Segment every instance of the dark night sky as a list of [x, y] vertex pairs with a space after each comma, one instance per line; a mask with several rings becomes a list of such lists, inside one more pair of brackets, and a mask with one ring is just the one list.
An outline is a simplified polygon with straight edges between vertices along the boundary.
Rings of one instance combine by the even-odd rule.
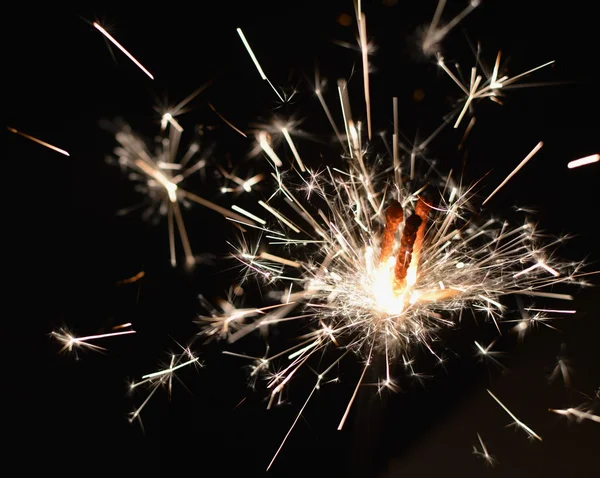
[[[250, 145], [218, 119], [206, 104], [211, 101], [233, 123], [245, 129], [258, 118], [270, 118], [276, 105], [273, 92], [259, 77], [234, 29], [241, 26], [273, 84], [298, 87], [297, 101], [277, 114], [300, 113], [307, 131], [331, 131], [310, 88], [316, 61], [323, 77], [333, 82], [361, 66], [357, 52], [337, 46], [333, 41], [355, 42], [355, 24], [345, 28], [337, 20], [342, 12], [353, 16], [352, 1], [254, 2], [245, 7], [204, 2], [184, 7], [161, 6], [146, 10], [58, 11], [16, 9], [9, 11], [4, 96], [6, 124], [70, 151], [70, 159], [5, 131], [6, 159], [19, 167], [18, 225], [27, 252], [23, 262], [27, 299], [21, 308], [37, 362], [21, 374], [26, 412], [19, 413], [13, 454], [24, 471], [38, 468], [68, 476], [107, 474], [114, 476], [261, 476], [312, 386], [314, 378], [308, 373], [292, 385], [287, 404], [267, 412], [264, 390], [253, 392], [246, 387], [244, 361], [221, 355], [221, 343], [197, 348], [206, 368], [181, 372], [171, 401], [159, 390], [143, 415], [145, 432], [125, 418], [136, 402], [126, 395], [126, 381], [155, 370], [177, 343], [186, 343], [197, 330], [192, 320], [201, 311], [197, 294], [213, 298], [224, 294], [234, 275], [223, 267], [233, 229], [218, 215], [196, 206], [185, 214], [193, 249], [215, 257], [191, 273], [169, 267], [165, 222], [155, 227], [143, 223], [138, 213], [119, 218], [115, 212], [140, 200], [129, 181], [104, 159], [115, 143], [98, 122], [121, 117], [150, 138], [159, 129], [154, 104], [165, 99], [175, 104], [208, 80], [213, 84], [192, 103], [194, 109], [181, 118], [184, 126], [215, 126], [209, 136], [217, 141], [217, 156], [244, 163]], [[444, 369], [430, 365], [424, 386], [404, 380], [401, 394], [378, 396], [370, 387], [362, 389], [343, 432], [335, 431], [360, 371], [359, 366], [344, 369], [341, 384], [325, 386], [308, 407], [268, 476], [294, 475], [383, 477], [412, 476], [596, 477], [600, 425], [591, 422], [573, 423], [546, 410], [582, 404], [600, 385], [599, 323], [597, 290], [576, 291], [577, 314], [556, 322], [557, 331], [543, 327], [520, 343], [508, 334], [499, 342], [507, 375], [476, 362], [472, 340], [490, 341], [494, 331], [490, 325], [469, 323], [442, 335], [456, 355]], [[600, 164], [568, 171], [566, 162], [599, 151], [600, 112], [596, 25], [593, 5], [561, 7], [544, 2], [485, 2], [445, 41], [445, 57], [468, 69], [474, 60], [468, 43], [481, 42], [489, 65], [501, 48], [512, 75], [553, 59], [557, 64], [532, 76], [528, 82], [554, 82], [552, 86], [508, 91], [504, 107], [489, 102], [477, 105], [477, 124], [469, 140], [465, 176], [472, 181], [489, 172], [482, 193], [487, 195], [541, 139], [545, 148], [489, 204], [492, 215], [514, 217], [512, 205], [536, 208], [539, 225], [553, 235], [570, 231], [577, 236], [558, 252], [570, 259], [596, 261], [587, 270], [598, 269], [597, 230]], [[393, 96], [399, 96], [402, 129], [408, 137], [434, 129], [460, 92], [415, 46], [415, 32], [430, 20], [437, 3], [401, 0], [389, 7], [378, 1], [364, 2], [369, 35], [380, 48], [372, 58], [371, 80], [375, 129], [391, 129]], [[138, 334], [108, 341], [106, 354], [61, 355], [48, 333], [63, 324], [83, 335], [131, 321]], [[95, 19], [112, 28], [116, 38], [156, 76], [153, 82], [113, 47], [116, 63], [101, 35], [87, 22]], [[462, 133], [445, 131], [428, 152], [445, 170], [457, 164], [456, 145]], [[573, 366], [573, 390], [547, 380], [563, 342]], [[485, 392], [488, 387], [545, 441], [530, 443], [522, 431], [504, 427], [511, 420]], [[471, 453], [478, 431], [500, 463], [489, 469]], [[193, 191], [226, 205], [232, 199], [220, 196], [212, 175]], [[236, 350], [262, 354], [261, 339], [250, 339]], [[114, 284], [144, 269], [146, 277], [125, 287]], [[361, 106], [362, 77], [357, 74], [350, 84]], [[447, 18], [467, 2], [449, 2]], [[418, 88], [425, 93], [421, 103], [411, 99]]]

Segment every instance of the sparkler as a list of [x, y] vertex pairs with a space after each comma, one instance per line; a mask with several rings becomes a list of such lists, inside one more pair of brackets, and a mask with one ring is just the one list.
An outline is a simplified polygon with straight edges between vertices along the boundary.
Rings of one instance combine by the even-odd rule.
[[[243, 265], [243, 280], [256, 277], [278, 303], [253, 309], [237, 309], [230, 300], [221, 312], [199, 319], [208, 324], [204, 333], [233, 343], [257, 329], [268, 334], [269, 327], [286, 322], [299, 322], [307, 331], [293, 347], [262, 357], [240, 356], [254, 361], [253, 375], [264, 374], [269, 392], [268, 408], [279, 401], [288, 384], [303, 368], [311, 367], [317, 376], [315, 385], [268, 467], [270, 468], [315, 391], [345, 357], [357, 356], [363, 368], [337, 428], [342, 429], [361, 385], [366, 385], [366, 370], [375, 367], [377, 355], [384, 358], [377, 389], [397, 390], [390, 365], [401, 360], [410, 376], [420, 376], [413, 366], [415, 349], [424, 348], [441, 364], [445, 358], [435, 350], [442, 331], [454, 327], [466, 309], [486, 316], [500, 333], [509, 311], [505, 298], [510, 295], [572, 300], [570, 295], [548, 291], [559, 284], [585, 285], [580, 263], [565, 263], [555, 258], [552, 249], [564, 241], [565, 237], [543, 244], [542, 234], [529, 220], [515, 225], [478, 215], [476, 186], [462, 186], [462, 180], [440, 174], [431, 164], [424, 175], [416, 170], [415, 159], [439, 130], [412, 150], [409, 158], [401, 158], [397, 148], [397, 107], [394, 101], [394, 129], [393, 160], [389, 165], [380, 157], [372, 158], [372, 147], [367, 141], [362, 123], [353, 119], [346, 80], [337, 81], [345, 138], [340, 133], [318, 85], [315, 92], [339, 140], [344, 165], [337, 168], [335, 160], [316, 171], [292, 148], [298, 168], [288, 172], [265, 130], [257, 134], [257, 142], [271, 165], [275, 192], [248, 215], [260, 224], [261, 237], [255, 244], [245, 237], [232, 256]], [[499, 76], [500, 54], [487, 85], [479, 89], [481, 79], [473, 72], [470, 88], [462, 87], [468, 97], [455, 125], [459, 124], [472, 99], [495, 96], [492, 92], [531, 72], [511, 78]], [[530, 316], [524, 308], [515, 330], [522, 336], [531, 325], [549, 320], [542, 310]], [[507, 178], [480, 204], [484, 205], [543, 147], [540, 141]], [[538, 435], [516, 418], [490, 391], [492, 396], [529, 435], [541, 441]], [[335, 357], [330, 364], [315, 364], [329, 349]], [[365, 48], [364, 16], [359, 16], [361, 48]], [[287, 128], [280, 132], [290, 144], [294, 131]], [[402, 176], [406, 160], [410, 160], [410, 179]], [[258, 70], [258, 61], [238, 30]], [[493, 343], [486, 348], [476, 343], [482, 355], [487, 355]], [[272, 368], [276, 359], [287, 358], [283, 365]], [[365, 69], [365, 95], [369, 95]], [[303, 187], [295, 188], [293, 177]], [[366, 96], [367, 114], [371, 100]]]
[[[415, 364], [416, 349], [423, 348], [441, 363], [445, 360], [435, 346], [444, 330], [454, 327], [467, 309], [485, 315], [502, 335], [503, 323], [518, 322], [512, 329], [520, 335], [537, 323], [547, 324], [547, 313], [572, 313], [568, 310], [523, 308], [520, 320], [507, 320], [506, 295], [572, 300], [571, 296], [548, 290], [559, 284], [585, 285], [580, 263], [565, 263], [555, 258], [552, 251], [565, 237], [543, 245], [541, 232], [527, 220], [515, 226], [478, 214], [478, 204], [485, 205], [542, 147], [541, 141], [482, 203], [474, 186], [463, 186], [461, 179], [441, 174], [423, 160], [427, 172], [422, 174], [416, 161], [440, 128], [403, 157], [398, 148], [398, 108], [394, 100], [394, 129], [391, 160], [373, 155], [371, 107], [365, 17], [359, 9], [359, 42], [362, 59], [367, 129], [352, 116], [346, 80], [337, 82], [344, 136], [341, 132], [322, 94], [322, 84], [317, 82], [316, 95], [339, 140], [343, 165], [331, 164], [316, 170], [294, 141], [296, 133], [292, 125], [278, 126], [256, 133], [257, 148], [268, 158], [274, 185], [273, 195], [246, 209], [234, 204], [232, 212], [181, 188], [182, 180], [205, 167], [209, 153], [202, 153], [194, 142], [180, 158], [179, 148], [183, 130], [172, 110], [161, 115], [162, 138], [153, 150], [125, 125], [115, 135], [120, 146], [114, 151], [120, 165], [134, 171], [133, 178], [141, 180], [141, 190], [152, 203], [147, 213], [157, 212], [168, 217], [171, 263], [176, 266], [175, 231], [179, 233], [188, 266], [195, 262], [180, 209], [193, 201], [218, 212], [237, 224], [260, 233], [260, 241], [245, 237], [232, 255], [243, 267], [243, 282], [257, 277], [275, 303], [264, 306], [237, 308], [235, 292], [199, 320], [204, 336], [234, 342], [257, 330], [268, 332], [270, 327], [296, 321], [308, 330], [293, 347], [256, 357], [226, 352], [253, 361], [252, 380], [264, 375], [270, 395], [268, 408], [281, 399], [292, 378], [313, 365], [328, 350], [335, 358], [314, 368], [318, 378], [269, 465], [271, 467], [315, 392], [326, 383], [338, 381], [333, 372], [342, 361], [354, 355], [363, 367], [337, 428], [343, 428], [360, 387], [367, 384], [367, 369], [377, 369], [376, 356], [384, 358], [376, 385], [379, 392], [399, 390], [392, 370], [394, 362], [403, 364], [408, 376], [422, 377]], [[474, 100], [485, 98], [497, 100], [499, 90], [550, 62], [512, 78], [500, 74], [500, 52], [491, 76], [486, 81], [474, 70], [469, 85], [461, 83], [439, 56], [439, 64], [466, 94], [453, 127], [457, 128]], [[150, 387], [150, 394], [131, 415], [130, 420], [139, 419], [141, 412], [157, 389], [167, 386], [170, 396], [174, 374], [184, 367], [201, 365], [189, 345], [180, 355], [172, 355], [168, 365], [131, 385], [131, 391], [143, 385]], [[445, 2], [440, 1], [423, 50], [431, 51], [459, 21], [476, 7], [476, 1], [444, 28], [437, 27]], [[134, 332], [128, 331], [77, 338], [62, 330], [53, 334], [66, 351], [78, 347], [98, 348], [89, 341]], [[260, 173], [246, 180], [219, 168], [231, 185], [223, 188], [223, 192], [248, 193], [266, 176]], [[266, 80], [282, 102], [282, 96], [265, 75], [240, 28], [238, 33], [262, 78]], [[490, 392], [491, 396], [530, 436], [542, 440]], [[280, 149], [286, 144], [294, 157], [294, 170], [287, 171]], [[480, 447], [473, 450], [491, 464], [493, 460], [479, 434]], [[491, 358], [494, 340], [487, 346], [474, 342], [482, 357]], [[551, 409], [558, 414], [588, 418], [588, 412]], [[597, 154], [568, 164], [571, 168], [597, 161]], [[211, 106], [217, 115], [242, 135], [246, 136]], [[475, 122], [472, 117], [460, 147]], [[122, 284], [138, 280], [138, 274]], [[284, 366], [273, 366], [282, 359]]]

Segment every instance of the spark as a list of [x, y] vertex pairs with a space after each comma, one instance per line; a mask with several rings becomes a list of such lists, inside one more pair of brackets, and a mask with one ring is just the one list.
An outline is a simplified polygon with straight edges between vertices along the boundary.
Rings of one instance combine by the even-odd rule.
[[371, 105], [369, 82], [368, 46], [366, 28], [366, 17], [364, 13], [360, 12], [358, 19], [360, 48], [362, 56], [363, 70], [364, 92], [366, 111], [368, 130], [368, 136], [369, 142], [372, 138]]
[[305, 172], [306, 170], [296, 148], [288, 131], [287, 128], [282, 128], [282, 132], [291, 150], [298, 165], [298, 166], [302, 172]]
[[422, 46], [423, 52], [426, 54], [430, 54], [436, 52], [439, 45], [446, 35], [467, 16], [480, 4], [480, 0], [470, 0], [469, 4], [460, 13], [444, 26], [439, 25], [442, 14], [447, 0], [438, 0], [438, 3], [435, 12], [424, 39]]
[[490, 390], [487, 390], [490, 395], [504, 410], [514, 421], [514, 424], [518, 427], [523, 429], [527, 433], [529, 437], [536, 438], [537, 440], [542, 441], [542, 438], [538, 435], [530, 428], [524, 423], [519, 420]]
[[569, 365], [569, 361], [566, 355], [566, 347], [564, 343], [561, 346], [561, 354], [557, 358], [557, 362], [555, 367], [549, 378], [549, 382], [553, 382], [559, 375], [562, 377], [564, 385], [567, 387], [571, 387], [571, 369]]
[[484, 442], [479, 433], [477, 433], [478, 440], [480, 445], [479, 449], [475, 444], [473, 447], [473, 454], [477, 455], [483, 459], [487, 465], [493, 466], [496, 461], [494, 457], [490, 455]]
[[505, 179], [487, 198], [483, 201], [482, 206], [486, 204], [510, 179], [541, 149], [544, 143], [540, 141], [524, 159], [519, 164]]
[[93, 22], [93, 26], [98, 30], [120, 50], [137, 66], [151, 79], [154, 80], [154, 78], [152, 74], [134, 57], [113, 37], [101, 26], [97, 22]]
[[[188, 207], [191, 201], [216, 212], [228, 218], [249, 222], [252, 226], [255, 222], [182, 188], [182, 185], [186, 179], [204, 169], [212, 152], [211, 146], [202, 151], [199, 142], [192, 142], [179, 158], [181, 140], [184, 130], [176, 120], [174, 115], [182, 112], [182, 108], [198, 93], [199, 89], [170, 111], [161, 115], [161, 129], [162, 135], [153, 150], [127, 126], [121, 124], [115, 136], [118, 146], [114, 150], [114, 158], [121, 168], [132, 171], [130, 177], [138, 183], [138, 191], [144, 194], [147, 207], [143, 214], [145, 218], [167, 216], [170, 259], [172, 267], [177, 265], [176, 242], [176, 230], [178, 233], [185, 257], [185, 265], [192, 267], [196, 262], [183, 218], [182, 207]], [[125, 215], [131, 209], [120, 212]]]
[[129, 385], [130, 392], [134, 392], [138, 387], [145, 386], [149, 387], [150, 391], [140, 405], [129, 414], [129, 421], [130, 423], [137, 419], [141, 421], [141, 414], [159, 388], [166, 387], [168, 391], [169, 398], [171, 397], [173, 380], [176, 372], [184, 368], [193, 365], [199, 367], [203, 367], [203, 363], [191, 351], [190, 346], [184, 348], [181, 354], [171, 354], [169, 364], [166, 368], [144, 375], [140, 381], [131, 383]]
[[[245, 305], [234, 291], [213, 306], [203, 303], [208, 312], [195, 321], [202, 327], [197, 337], [234, 343], [257, 331], [266, 339], [276, 326], [285, 323], [303, 327], [302, 335], [292, 344], [259, 357], [227, 351], [222, 353], [251, 361], [251, 384], [264, 377], [268, 398], [267, 410], [281, 401], [292, 380], [310, 371], [318, 378], [269, 464], [270, 469], [316, 391], [326, 383], [338, 381], [339, 377], [324, 379], [348, 357], [356, 357], [361, 369], [352, 380], [354, 387], [345, 405], [338, 429], [345, 425], [361, 387], [376, 384], [394, 391], [401, 389], [391, 377], [390, 364], [402, 362], [409, 381], [428, 378], [413, 356], [414, 349], [422, 349], [443, 366], [446, 357], [438, 349], [443, 334], [458, 325], [467, 309], [491, 322], [500, 335], [507, 324], [520, 335], [539, 323], [549, 326], [544, 307], [532, 316], [521, 306], [521, 319], [513, 320], [504, 298], [511, 295], [571, 300], [573, 296], [553, 290], [562, 284], [579, 285], [577, 270], [582, 264], [566, 263], [556, 258], [536, 227], [529, 223], [513, 225], [480, 215], [476, 185], [463, 185], [463, 178], [442, 174], [424, 155], [424, 149], [451, 123], [457, 128], [478, 99], [498, 100], [499, 92], [523, 77], [552, 63], [547, 63], [510, 78], [502, 72], [500, 51], [490, 77], [473, 67], [467, 84], [438, 56], [438, 63], [465, 95], [464, 101], [424, 140], [408, 147], [400, 142], [398, 102], [394, 97], [392, 147], [381, 134], [391, 158], [377, 154], [372, 137], [371, 98], [366, 20], [358, 2], [357, 13], [366, 122], [353, 115], [348, 79], [337, 79], [336, 119], [321, 93], [326, 84], [315, 77], [315, 94], [340, 144], [332, 159], [326, 149], [317, 160], [317, 170], [312, 170], [300, 136], [290, 122], [278, 121], [254, 129], [253, 152], [265, 154], [259, 166], [269, 171], [246, 180], [219, 167], [228, 183], [222, 192], [252, 193], [254, 184], [271, 177], [273, 192], [259, 198], [254, 205], [232, 206], [233, 213], [182, 188], [184, 179], [208, 164], [208, 153], [187, 170], [186, 165], [200, 149], [197, 143], [177, 162], [182, 127], [175, 117], [178, 111], [162, 112], [161, 125], [164, 136], [156, 151], [152, 151], [129, 130], [121, 131], [116, 157], [143, 178], [146, 192], [168, 217], [172, 263], [175, 257], [174, 235], [176, 226], [188, 261], [193, 257], [180, 209], [190, 200], [219, 212], [243, 229], [239, 244], [231, 244], [233, 261], [240, 269], [239, 286], [255, 279], [266, 303]], [[188, 349], [160, 371], [145, 375], [132, 388], [149, 383], [152, 391], [131, 416], [136, 419], [160, 385], [170, 388], [175, 371], [199, 361]], [[441, 28], [439, 24], [446, 0], [440, 0], [423, 46], [429, 52], [480, 2], [474, 0], [452, 21]], [[240, 27], [236, 30], [262, 79], [266, 80], [282, 103], [286, 101], [265, 74]], [[485, 205], [542, 147], [541, 141], [480, 205]], [[489, 394], [530, 437], [543, 440], [488, 390]], [[474, 342], [480, 356], [494, 360], [493, 341], [486, 346]], [[491, 457], [479, 433], [480, 453], [491, 464]], [[292, 163], [286, 170], [279, 154], [291, 151]], [[461, 141], [460, 149], [476, 122], [472, 116]], [[366, 369], [379, 377], [371, 384], [365, 383]], [[212, 110], [235, 131], [245, 136], [210, 105]], [[337, 127], [342, 120], [344, 136]]]
[[[339, 423], [340, 430], [344, 426], [369, 368], [380, 375], [378, 389], [400, 390], [390, 375], [390, 364], [402, 358], [407, 376], [420, 381], [428, 376], [417, 369], [409, 355], [414, 347], [424, 347], [438, 363], [444, 364], [444, 357], [434, 349], [443, 330], [454, 328], [466, 309], [484, 315], [499, 331], [512, 322], [520, 337], [539, 322], [550, 327], [543, 312], [555, 309], [545, 307], [530, 317], [524, 308], [520, 319], [511, 321], [504, 297], [510, 295], [572, 300], [569, 294], [547, 290], [561, 284], [577, 284], [575, 272], [582, 264], [565, 263], [553, 257], [552, 247], [560, 242], [543, 243], [541, 234], [530, 222], [514, 225], [488, 218], [480, 221], [474, 216], [477, 184], [467, 187], [450, 175], [444, 175], [421, 159], [423, 150], [450, 121], [446, 119], [425, 141], [400, 151], [397, 98], [393, 100], [394, 129], [389, 159], [373, 154], [369, 134], [352, 114], [347, 80], [337, 80], [339, 112], [346, 136], [342, 136], [320, 90], [325, 84], [316, 77], [316, 96], [339, 142], [341, 165], [334, 161], [316, 172], [301, 157], [288, 129], [277, 122], [255, 132], [258, 147], [267, 155], [274, 190], [268, 199], [257, 199], [256, 206], [233, 209], [260, 224], [260, 235], [254, 242], [249, 231], [231, 254], [242, 265], [240, 283], [256, 279], [274, 304], [240, 310], [232, 304], [204, 320], [204, 335], [224, 339], [231, 344], [256, 331], [268, 338], [270, 329], [284, 322], [304, 323], [310, 330], [293, 345], [262, 358], [242, 357], [253, 362], [252, 383], [260, 373], [267, 379], [269, 394], [267, 409], [280, 398], [292, 380], [329, 352], [337, 365], [352, 352], [363, 366]], [[541, 141], [482, 204], [490, 200], [543, 146]], [[323, 379], [321, 375], [271, 461], [270, 467]], [[495, 340], [486, 346], [475, 342], [479, 355], [502, 368], [493, 349]], [[499, 55], [490, 81], [496, 90], [509, 80], [500, 74]], [[296, 163], [285, 170], [278, 151], [287, 144]], [[478, 76], [474, 71], [468, 91], [476, 100], [480, 92]], [[542, 439], [498, 402], [531, 437]], [[410, 180], [405, 181], [401, 174], [410, 160]], [[386, 360], [374, 362], [373, 357], [383, 355]], [[270, 213], [264, 220], [256, 210]], [[284, 142], [271, 137], [279, 132]], [[383, 372], [374, 365], [385, 362]], [[475, 123], [471, 119], [465, 137]]]
[[[90, 342], [118, 336], [127, 335], [136, 333], [136, 331], [132, 330], [91, 335], [82, 337], [77, 337], [71, 334], [68, 330], [62, 328], [57, 331], [50, 332], [52, 337], [62, 344], [61, 352], [68, 351], [70, 352], [77, 348], [85, 348], [98, 351], [105, 350], [103, 347], [90, 343]], [[123, 324], [122, 326], [118, 326], [115, 328], [124, 328], [132, 325], [130, 324]]]
[[243, 137], [247, 138], [247, 135], [241, 130], [234, 125], [218, 112], [214, 106], [213, 107], [212, 103], [208, 103], [208, 104], [211, 109], [217, 116], [235, 131], [239, 133]]
[[571, 161], [567, 165], [569, 169], [571, 169], [598, 162], [600, 161], [600, 154], [596, 154], [584, 157], [583, 157], [579, 159]]
[[600, 423], [600, 416], [592, 414], [584, 409], [577, 408], [559, 409], [554, 409], [550, 408], [549, 411], [560, 415], [566, 416], [570, 418], [575, 418], [580, 421], [586, 420], [590, 420], [595, 422]]
[[[468, 84], [460, 80], [458, 76], [447, 66], [442, 55], [437, 52], [437, 63], [442, 69], [462, 91], [465, 95], [464, 102], [460, 110], [456, 110], [452, 116], [458, 114], [458, 118], [454, 125], [454, 129], [458, 128], [463, 118], [474, 102], [480, 100], [487, 98], [497, 103], [502, 104], [500, 99], [501, 92], [513, 87], [521, 79], [541, 69], [554, 64], [553, 60], [542, 64], [512, 77], [500, 74], [500, 67], [501, 51], [497, 53], [496, 61], [490, 77], [483, 78], [488, 75], [484, 72], [477, 71], [480, 65], [479, 54], [477, 57], [476, 65], [471, 68]], [[469, 124], [465, 136], [468, 134], [473, 125]], [[459, 150], [463, 148], [459, 144]], [[459, 72], [459, 76], [464, 76]], [[525, 86], [534, 86], [532, 85], [522, 85]]]
[[41, 140], [37, 138], [22, 132], [16, 129], [11, 127], [7, 127], [8, 131], [12, 132], [32, 141], [66, 156], [71, 156], [68, 152], [53, 145]]
[[144, 271], [140, 271], [140, 272], [131, 277], [117, 281], [117, 285], [122, 285], [132, 283], [137, 281], [141, 279], [145, 276], [145, 272]]
[[273, 85], [265, 74], [262, 68], [248, 42], [241, 28], [237, 28], [237, 31], [247, 51], [255, 65], [260, 75], [262, 80], [266, 80], [278, 97], [282, 103], [286, 102], [277, 90]]

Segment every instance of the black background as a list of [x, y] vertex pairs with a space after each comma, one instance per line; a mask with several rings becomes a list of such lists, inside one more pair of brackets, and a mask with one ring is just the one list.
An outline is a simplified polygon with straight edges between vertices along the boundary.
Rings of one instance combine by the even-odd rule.
[[[119, 218], [115, 212], [140, 200], [119, 169], [104, 162], [115, 143], [98, 122], [121, 116], [148, 138], [158, 131], [157, 101], [176, 103], [207, 81], [213, 81], [180, 122], [189, 129], [197, 123], [212, 127], [219, 159], [229, 157], [246, 168], [250, 144], [222, 123], [206, 105], [209, 100], [233, 123], [245, 129], [258, 118], [270, 118], [276, 105], [274, 94], [260, 79], [234, 29], [241, 26], [273, 84], [299, 88], [294, 104], [276, 110], [283, 116], [299, 110], [305, 129], [328, 141], [330, 129], [310, 88], [316, 61], [330, 83], [362, 66], [357, 52], [333, 43], [355, 41], [355, 24], [345, 28], [337, 21], [341, 13], [353, 14], [351, 2], [253, 2], [245, 7], [224, 3], [87, 11], [9, 10], [3, 100], [7, 124], [70, 151], [69, 159], [5, 131], [6, 162], [18, 167], [8, 175], [9, 208], [18, 210], [14, 236], [25, 249], [21, 258], [7, 253], [7, 262], [22, 261], [18, 280], [25, 285], [20, 356], [27, 356], [16, 398], [24, 410], [8, 420], [16, 425], [11, 446], [23, 472], [41, 468], [68, 476], [108, 474], [115, 476], [236, 476], [261, 476], [311, 388], [314, 377], [308, 373], [291, 386], [287, 404], [267, 412], [264, 391], [247, 389], [241, 360], [221, 355], [221, 344], [197, 349], [207, 367], [181, 372], [171, 401], [159, 390], [142, 415], [145, 432], [126, 415], [144, 396], [127, 397], [127, 382], [155, 370], [180, 343], [186, 344], [197, 330], [191, 321], [200, 311], [198, 292], [211, 299], [224, 294], [234, 275], [224, 259], [234, 230], [219, 216], [198, 206], [185, 213], [194, 252], [215, 256], [189, 273], [169, 265], [165, 222], [153, 228], [134, 214]], [[443, 337], [456, 355], [444, 369], [430, 365], [424, 386], [406, 381], [400, 394], [379, 396], [369, 387], [362, 389], [343, 432], [335, 430], [361, 369], [349, 363], [340, 385], [327, 385], [315, 396], [269, 474], [276, 477], [300, 474], [346, 476], [593, 476], [600, 428], [593, 422], [575, 424], [546, 410], [582, 404], [600, 386], [597, 339], [599, 332], [596, 291], [592, 287], [576, 293], [577, 314], [555, 323], [560, 332], [542, 327], [520, 344], [509, 334], [498, 344], [511, 373], [503, 375], [475, 361], [472, 340], [488, 343], [495, 332], [487, 325], [468, 324]], [[562, 84], [508, 91], [504, 107], [488, 102], [477, 105], [478, 122], [470, 138], [465, 177], [472, 181], [489, 172], [481, 195], [489, 193], [540, 139], [545, 148], [490, 202], [490, 213], [512, 217], [514, 205], [537, 209], [536, 221], [551, 234], [577, 234], [560, 253], [568, 259], [597, 261], [598, 164], [568, 171], [566, 162], [599, 151], [597, 39], [592, 5], [561, 7], [542, 2], [485, 2], [444, 41], [444, 55], [467, 71], [474, 60], [468, 42], [481, 41], [489, 66], [501, 48], [513, 75], [554, 58], [556, 64], [525, 81]], [[409, 137], [434, 129], [459, 95], [457, 88], [416, 46], [417, 31], [430, 21], [436, 2], [399, 1], [393, 6], [364, 1], [369, 36], [380, 47], [372, 59], [373, 118], [376, 130], [391, 130], [391, 97], [399, 96], [402, 131]], [[59, 347], [47, 334], [64, 324], [82, 336], [124, 322], [133, 322], [137, 335], [108, 340], [106, 354], [57, 355]], [[446, 170], [464, 160], [455, 153], [461, 132], [447, 130], [426, 153]], [[153, 82], [113, 47], [114, 60], [103, 37], [88, 23], [95, 20], [112, 29], [114, 36], [156, 76]], [[530, 444], [522, 431], [503, 427], [511, 420], [485, 392], [488, 387], [545, 440]], [[573, 365], [573, 391], [547, 381], [564, 342]], [[499, 464], [491, 469], [470, 453], [479, 431]], [[226, 205], [233, 199], [220, 196], [213, 175], [192, 191]], [[264, 351], [261, 341], [249, 338], [235, 350], [259, 355]], [[362, 77], [357, 73], [350, 85], [361, 113]], [[114, 284], [144, 269], [143, 280], [123, 287]], [[464, 3], [450, 2], [445, 19]], [[412, 100], [416, 88], [425, 92], [422, 102]], [[326, 97], [333, 108], [337, 99], [332, 87]]]

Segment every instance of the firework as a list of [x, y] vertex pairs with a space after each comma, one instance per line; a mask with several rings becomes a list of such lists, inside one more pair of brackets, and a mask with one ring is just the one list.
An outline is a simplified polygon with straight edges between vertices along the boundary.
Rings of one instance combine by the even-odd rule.
[[[330, 164], [314, 170], [291, 139], [296, 131], [279, 125], [256, 135], [258, 146], [270, 163], [274, 192], [245, 215], [255, 220], [244, 225], [261, 232], [258, 241], [245, 236], [232, 255], [242, 266], [242, 282], [254, 277], [276, 302], [264, 307], [238, 309], [231, 300], [199, 321], [206, 324], [205, 334], [233, 343], [257, 329], [267, 334], [270, 327], [296, 321], [307, 331], [293, 347], [258, 358], [227, 352], [253, 361], [252, 377], [264, 375], [269, 393], [268, 408], [280, 401], [291, 380], [309, 366], [318, 375], [314, 386], [272, 460], [269, 469], [316, 390], [327, 381], [335, 381], [334, 371], [345, 358], [353, 356], [362, 364], [362, 371], [337, 427], [342, 429], [368, 369], [374, 366], [376, 356], [384, 358], [376, 385], [379, 391], [399, 389], [391, 370], [393, 363], [403, 363], [408, 376], [420, 377], [415, 360], [418, 349], [425, 349], [441, 364], [445, 359], [438, 343], [442, 332], [455, 326], [467, 310], [488, 318], [501, 335], [510, 312], [506, 296], [528, 297], [573, 300], [571, 295], [553, 291], [557, 284], [585, 285], [582, 263], [567, 263], [556, 258], [553, 251], [566, 237], [546, 241], [541, 231], [527, 219], [515, 225], [486, 216], [479, 211], [543, 147], [540, 141], [497, 188], [481, 203], [477, 185], [465, 186], [461, 178], [445, 175], [423, 159], [419, 168], [416, 159], [441, 128], [402, 157], [398, 149], [397, 104], [394, 100], [394, 133], [390, 159], [374, 154], [370, 142], [370, 118], [365, 132], [362, 121], [355, 121], [351, 111], [347, 81], [338, 80], [338, 91], [345, 136], [341, 134], [317, 82], [316, 94], [340, 144], [342, 162], [333, 159]], [[472, 99], [495, 96], [494, 91], [531, 72], [511, 78], [499, 74], [500, 54], [486, 87], [478, 89], [482, 79], [474, 74], [463, 106], [458, 112], [457, 128]], [[521, 307], [521, 315], [510, 330], [521, 335], [538, 323], [548, 324], [547, 310]], [[297, 166], [286, 170], [274, 144], [289, 144]], [[515, 416], [490, 392], [499, 405], [533, 438], [542, 439]], [[365, 50], [364, 17], [358, 16], [360, 49]], [[370, 117], [367, 67], [363, 70], [366, 111]], [[244, 36], [238, 31], [257, 68], [262, 71]], [[482, 356], [488, 356], [493, 343], [486, 347], [475, 342]], [[334, 358], [324, 365], [322, 360], [328, 350]], [[483, 456], [489, 456], [480, 438]]]

